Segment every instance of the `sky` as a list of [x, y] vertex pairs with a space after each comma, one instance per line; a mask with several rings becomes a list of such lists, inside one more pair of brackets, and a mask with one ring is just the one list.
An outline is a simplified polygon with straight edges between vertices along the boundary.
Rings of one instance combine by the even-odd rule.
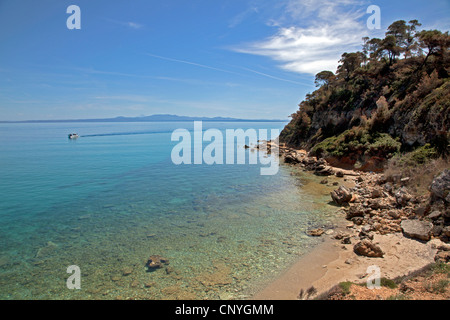
[[[437, 29], [447, 32], [450, 28], [450, 0], [373, 0], [167, 0], [163, 1], [143, 0], [0, 0], [0, 121], [109, 118], [120, 116], [140, 116], [156, 114], [170, 114], [212, 117], [218, 116], [248, 119], [288, 119], [308, 93], [315, 90], [314, 75], [323, 70], [335, 71], [342, 53], [361, 50], [362, 37], [382, 37], [390, 24], [395, 21], [417, 19], [423, 24], [422, 29]], [[381, 29], [370, 30], [366, 25], [371, 14], [366, 11], [370, 5], [377, 5], [381, 11]], [[71, 4], [80, 7], [80, 29], [68, 29], [67, 21], [72, 15], [66, 10]]]

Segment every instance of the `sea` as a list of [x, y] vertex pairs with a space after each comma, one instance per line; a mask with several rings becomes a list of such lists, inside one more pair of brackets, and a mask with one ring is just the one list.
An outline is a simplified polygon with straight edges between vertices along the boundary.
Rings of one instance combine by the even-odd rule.
[[[155, 300], [248, 299], [322, 241], [305, 233], [311, 228], [333, 226], [337, 218], [336, 208], [330, 204], [330, 187], [319, 183], [321, 179], [292, 166], [281, 164], [277, 175], [261, 175], [261, 164], [174, 164], [170, 155], [178, 142], [170, 139], [175, 129], [193, 130], [193, 122], [60, 122], [56, 123], [0, 123], [0, 300], [88, 300], [145, 299]], [[203, 130], [217, 129], [223, 132], [228, 129], [283, 129], [285, 122], [203, 122]], [[166, 263], [152, 270], [146, 266], [150, 256], [161, 256]], [[67, 135], [73, 132], [80, 134], [78, 139], [70, 140]], [[247, 155], [258, 150], [246, 149]]]

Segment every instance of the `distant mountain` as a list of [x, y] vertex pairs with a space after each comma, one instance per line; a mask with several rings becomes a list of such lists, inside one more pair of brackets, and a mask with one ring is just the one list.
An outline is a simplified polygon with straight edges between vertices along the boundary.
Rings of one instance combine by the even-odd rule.
[[282, 120], [251, 119], [242, 119], [226, 117], [196, 117], [182, 116], [166, 114], [158, 114], [154, 115], [138, 117], [124, 117], [122, 116], [114, 118], [92, 119], [77, 119], [55, 120], [37, 120], [15, 121], [0, 121], [0, 123], [50, 123], [73, 122], [161, 122], [184, 121], [204, 121], [227, 122], [285, 122], [288, 120]]

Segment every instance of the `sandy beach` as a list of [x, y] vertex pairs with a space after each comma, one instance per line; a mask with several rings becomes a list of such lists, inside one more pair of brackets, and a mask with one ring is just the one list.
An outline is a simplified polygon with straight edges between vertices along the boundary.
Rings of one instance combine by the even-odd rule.
[[404, 237], [400, 234], [390, 234], [388, 235], [376, 235], [374, 240], [385, 252], [384, 258], [373, 258], [358, 256], [352, 250], [353, 245], [343, 245], [329, 236], [325, 236], [324, 241], [311, 252], [304, 256], [295, 264], [265, 288], [256, 294], [252, 299], [261, 300], [297, 300], [301, 289], [306, 290], [312, 286], [316, 288], [319, 295], [341, 282], [347, 281], [356, 282], [366, 282], [368, 277], [367, 270], [369, 266], [378, 266], [381, 271], [381, 276], [391, 279], [409, 274], [422, 268], [433, 262], [436, 251], [430, 243], [426, 244]]
[[[372, 274], [367, 272], [370, 265], [379, 267], [381, 278], [393, 279], [397, 277], [405, 276], [421, 269], [434, 262], [434, 258], [437, 252], [433, 240], [427, 243], [405, 237], [401, 232], [385, 234], [383, 235], [378, 233], [374, 235], [373, 243], [379, 246], [384, 251], [384, 256], [380, 258], [362, 256], [355, 253], [353, 249], [358, 240], [358, 235], [362, 227], [350, 223], [345, 218], [345, 214], [342, 214], [342, 219], [334, 229], [329, 230], [321, 236], [322, 242], [310, 252], [303, 256], [293, 265], [282, 273], [279, 277], [256, 293], [252, 298], [256, 300], [297, 300], [301, 290], [306, 290], [313, 287], [317, 290], [316, 297], [326, 292], [341, 282], [348, 282], [365, 283]], [[345, 233], [350, 235], [351, 243], [345, 244], [334, 238], [339, 233]], [[353, 177], [348, 176], [340, 182], [349, 187], [354, 186]], [[334, 177], [330, 177], [331, 181], [339, 181]]]

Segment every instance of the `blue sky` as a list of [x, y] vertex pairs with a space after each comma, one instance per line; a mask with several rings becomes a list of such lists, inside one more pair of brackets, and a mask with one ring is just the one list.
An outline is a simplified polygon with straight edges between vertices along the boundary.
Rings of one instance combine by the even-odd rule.
[[[298, 109], [298, 103], [310, 92], [314, 91], [314, 74], [322, 70], [335, 70], [341, 53], [360, 50], [362, 36], [382, 36], [389, 24], [398, 19], [408, 20], [417, 19], [423, 24], [423, 29], [437, 29], [448, 31], [450, 27], [450, 0], [411, 1], [319, 0], [188, 0], [153, 1], [149, 0], [95, 0], [0, 0], [0, 120], [69, 119], [148, 115], [165, 113], [196, 116], [218, 116], [254, 119], [285, 119]], [[370, 15], [365, 12], [370, 4], [381, 7], [382, 30], [369, 30], [365, 24]], [[70, 30], [66, 28], [67, 7], [73, 4], [81, 8], [81, 30]]]

